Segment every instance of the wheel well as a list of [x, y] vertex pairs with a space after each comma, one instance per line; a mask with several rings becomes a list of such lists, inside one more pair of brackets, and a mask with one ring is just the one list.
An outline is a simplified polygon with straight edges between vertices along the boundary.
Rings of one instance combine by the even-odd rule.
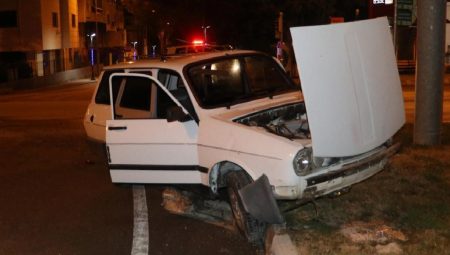
[[209, 179], [209, 183], [212, 191], [216, 194], [217, 194], [219, 188], [226, 187], [227, 185], [225, 175], [226, 177], [226, 174], [232, 171], [242, 171], [248, 176], [250, 180], [252, 180], [251, 176], [240, 166], [232, 162], [228, 161], [223, 161], [215, 164], [210, 172]]

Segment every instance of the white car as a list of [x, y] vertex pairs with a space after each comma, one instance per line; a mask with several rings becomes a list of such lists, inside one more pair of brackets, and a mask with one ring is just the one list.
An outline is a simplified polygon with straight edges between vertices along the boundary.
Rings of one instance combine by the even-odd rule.
[[[348, 189], [352, 185], [368, 178], [381, 170], [398, 147], [392, 144], [392, 137], [404, 123], [403, 101], [399, 81], [393, 76], [376, 78], [384, 83], [371, 82], [370, 72], [361, 67], [366, 78], [362, 90], [357, 85], [358, 80], [350, 80], [351, 85], [340, 86], [338, 78], [334, 84], [324, 84], [319, 79], [330, 79], [325, 73], [315, 72], [316, 84], [307, 83], [311, 78], [310, 66], [301, 66], [302, 87], [305, 93], [306, 105], [299, 87], [293, 84], [279, 64], [272, 57], [258, 52], [236, 50], [232, 51], [206, 53], [169, 58], [163, 61], [147, 61], [114, 66], [105, 70], [88, 110], [84, 121], [88, 137], [103, 141], [106, 131], [106, 146], [111, 178], [113, 183], [162, 183], [203, 184], [216, 193], [223, 187], [228, 187], [230, 202], [237, 224], [251, 241], [259, 240], [266, 223], [280, 223], [282, 220], [274, 199], [290, 199], [307, 200]], [[345, 66], [338, 66], [338, 77], [346, 76]], [[312, 62], [317, 61], [301, 50], [296, 52]], [[392, 70], [397, 71], [392, 62]], [[373, 88], [372, 83], [376, 83], [377, 88]]]

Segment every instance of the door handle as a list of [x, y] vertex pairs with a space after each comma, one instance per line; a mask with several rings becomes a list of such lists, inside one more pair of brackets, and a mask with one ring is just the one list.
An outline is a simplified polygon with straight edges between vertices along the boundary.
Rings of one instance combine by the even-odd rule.
[[109, 125], [108, 130], [114, 130], [112, 131], [117, 130], [125, 130], [128, 128], [125, 126], [110, 126]]

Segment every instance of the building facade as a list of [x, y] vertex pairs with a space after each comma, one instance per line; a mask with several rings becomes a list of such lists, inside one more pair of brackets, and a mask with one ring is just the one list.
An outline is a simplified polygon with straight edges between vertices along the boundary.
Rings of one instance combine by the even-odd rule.
[[[123, 18], [123, 8], [120, 1], [110, 0], [11, 0], [0, 2], [0, 83], [19, 79], [50, 75], [57, 72], [68, 70], [89, 65], [89, 48], [95, 47], [98, 57], [94, 58], [106, 64], [113, 62], [112, 52], [122, 50], [126, 39]], [[89, 38], [92, 33], [97, 33], [91, 46]]]
[[[100, 60], [98, 61], [104, 64], [111, 64], [121, 60], [123, 57], [123, 49], [126, 44], [126, 30], [124, 26], [124, 8], [120, 1], [114, 0], [78, 0], [79, 15], [80, 25], [81, 43], [84, 47], [90, 48], [94, 48], [94, 58]], [[92, 35], [95, 34], [92, 41], [90, 41], [90, 35]]]

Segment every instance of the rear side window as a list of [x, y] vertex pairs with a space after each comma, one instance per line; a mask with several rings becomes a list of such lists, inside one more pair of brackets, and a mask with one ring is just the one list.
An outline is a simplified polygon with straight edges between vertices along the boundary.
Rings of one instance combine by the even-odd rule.
[[[110, 104], [109, 95], [109, 78], [112, 73], [123, 73], [124, 71], [123, 69], [120, 69], [116, 70], [105, 70], [100, 81], [95, 99], [95, 103], [98, 104], [104, 104], [108, 105]], [[119, 82], [119, 80], [114, 78], [113, 83], [115, 83]], [[118, 88], [118, 85], [114, 86], [113, 84], [113, 88]], [[116, 93], [112, 93], [117, 95], [117, 90]]]

